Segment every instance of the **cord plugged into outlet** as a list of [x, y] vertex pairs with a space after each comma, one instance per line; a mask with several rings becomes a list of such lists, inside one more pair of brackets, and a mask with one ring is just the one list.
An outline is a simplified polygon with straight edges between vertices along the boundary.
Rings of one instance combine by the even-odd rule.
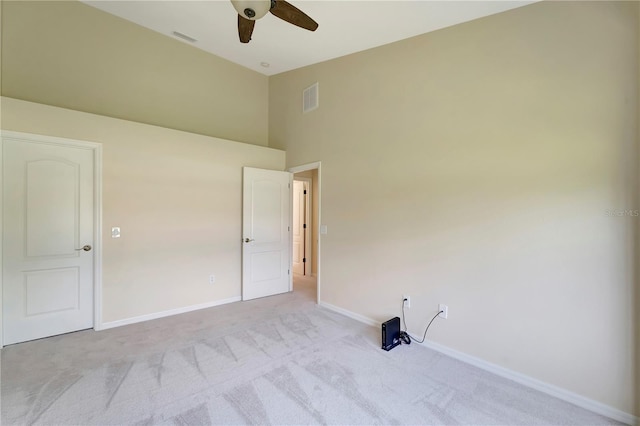
[[403, 307], [406, 308], [410, 308], [411, 306], [411, 300], [409, 295], [403, 295]]
[[448, 306], [443, 304], [439, 304], [438, 307], [438, 312], [439, 310], [438, 316], [444, 319], [447, 319], [448, 317]]
[[423, 335], [422, 340], [418, 340], [414, 337], [408, 333], [405, 317], [405, 308], [410, 308], [410, 296], [406, 295], [403, 295], [402, 310], [402, 323], [405, 329], [400, 331], [400, 336], [402, 341], [407, 344], [410, 344], [412, 339], [419, 343], [423, 343], [425, 341], [427, 333], [431, 325], [436, 318], [439, 317], [446, 319], [448, 315], [448, 306], [443, 304], [438, 304], [438, 312], [433, 316], [429, 322], [426, 327]]

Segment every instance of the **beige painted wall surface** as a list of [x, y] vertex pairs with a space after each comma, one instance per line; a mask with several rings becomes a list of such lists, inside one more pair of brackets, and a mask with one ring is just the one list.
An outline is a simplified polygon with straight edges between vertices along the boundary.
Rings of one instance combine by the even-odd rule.
[[9, 97], [222, 138], [266, 146], [268, 137], [268, 80], [265, 76], [200, 50], [192, 46], [75, 1], [5, 1], [4, 6], [2, 81], [2, 95]]
[[[2, 12], [4, 0], [0, 0], [0, 86], [1, 88], [2, 74]], [[3, 302], [2, 297], [2, 292], [0, 292], [0, 330], [3, 330], [3, 315], [1, 315]], [[2, 278], [1, 267], [3, 255], [2, 248], [2, 244], [0, 240], [0, 287], [2, 284]], [[2, 127], [2, 104], [0, 101], [0, 130]], [[0, 220], [0, 235], [2, 235], [2, 220]], [[2, 200], [0, 200], [0, 213], [2, 210]], [[0, 410], [2, 407], [1, 400], [0, 402]], [[0, 357], [2, 356], [0, 352]], [[2, 334], [0, 331], [0, 335]], [[1, 158], [1, 152], [0, 155]]]
[[[636, 280], [635, 315], [636, 333], [635, 337], [636, 359], [635, 357], [636, 402], [636, 413], [640, 413], [640, 260], [637, 259], [640, 252], [640, 220], [635, 222], [636, 241], [635, 250], [636, 255], [635, 260], [635, 282]], [[636, 159], [640, 165], [640, 84], [638, 86], [637, 113], [637, 119], [636, 124], [637, 132], [637, 142], [638, 140]], [[640, 6], [637, 15], [639, 26], [637, 37], [638, 37], [638, 81], [640, 82]], [[636, 191], [636, 199], [635, 204], [636, 208], [640, 208], [640, 190]], [[640, 166], [638, 168], [638, 187], [640, 188]]]
[[[286, 153], [278, 150], [203, 136], [2, 97], [2, 129], [98, 142], [103, 143], [103, 301], [104, 321], [108, 322], [237, 297], [241, 289], [241, 187], [243, 166], [280, 170], [284, 169]], [[122, 238], [112, 240], [110, 229], [115, 226], [121, 227]], [[216, 284], [209, 284], [208, 276], [216, 274]]]
[[[638, 186], [636, 168], [638, 72], [637, 4], [633, 2], [544, 2], [346, 57], [275, 76], [270, 79], [270, 146], [287, 150], [287, 167], [322, 160], [322, 221], [330, 231], [322, 239], [322, 300], [381, 322], [400, 313], [402, 294], [409, 294], [413, 300], [406, 317], [410, 333], [419, 336], [441, 302], [449, 305], [449, 319], [433, 322], [428, 339], [638, 416], [636, 404], [639, 395], [634, 387], [634, 264], [635, 260], [633, 229], [639, 218], [608, 216], [607, 212], [639, 208], [633, 204]], [[320, 85], [320, 108], [304, 116], [300, 111], [302, 89], [317, 81]]]

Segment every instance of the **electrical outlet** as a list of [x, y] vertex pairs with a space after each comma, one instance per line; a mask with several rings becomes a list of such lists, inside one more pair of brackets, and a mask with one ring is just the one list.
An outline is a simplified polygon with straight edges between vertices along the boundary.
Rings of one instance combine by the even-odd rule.
[[447, 319], [448, 317], [448, 306], [443, 304], [439, 304], [438, 307], [438, 311], [440, 312], [438, 316], [442, 318]]
[[209, 278], [209, 282], [210, 284], [214, 284], [216, 280], [216, 279], [215, 275], [210, 275]]
[[410, 300], [410, 296], [408, 295], [403, 295], [403, 301], [404, 305], [402, 305], [406, 308], [410, 308], [411, 306]]

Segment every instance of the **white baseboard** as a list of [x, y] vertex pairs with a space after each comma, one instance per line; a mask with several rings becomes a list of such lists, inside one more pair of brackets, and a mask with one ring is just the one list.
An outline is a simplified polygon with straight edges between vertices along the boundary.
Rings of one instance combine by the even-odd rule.
[[319, 306], [320, 306], [333, 311], [341, 314], [348, 317], [371, 326], [380, 327], [381, 323], [373, 320], [367, 317], [360, 315], [348, 310], [339, 307], [325, 302], [318, 302]]
[[610, 406], [588, 398], [567, 390], [506, 368], [500, 366], [433, 342], [425, 341], [421, 345], [442, 353], [451, 357], [472, 365], [494, 374], [521, 384], [588, 410], [593, 412], [630, 425], [637, 425], [639, 421], [637, 417]]
[[114, 321], [102, 323], [99, 327], [95, 327], [96, 331], [104, 330], [117, 327], [161, 318], [199, 310], [222, 305], [239, 301], [242, 299], [239, 295], [231, 298], [184, 307], [135, 317]]
[[[632, 426], [640, 425], [640, 419], [631, 414], [564, 389], [489, 362], [434, 342], [426, 341], [421, 345], [449, 356], [499, 376], [516, 382], [544, 393], [593, 412]], [[380, 327], [381, 323], [372, 319], [328, 303], [321, 301], [320, 306], [371, 326]]]

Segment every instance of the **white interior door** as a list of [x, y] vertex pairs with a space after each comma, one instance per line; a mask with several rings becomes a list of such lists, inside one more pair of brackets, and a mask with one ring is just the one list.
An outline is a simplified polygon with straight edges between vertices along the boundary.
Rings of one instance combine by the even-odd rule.
[[292, 261], [294, 274], [305, 275], [305, 221], [306, 217], [305, 210], [305, 186], [303, 181], [293, 180], [293, 198], [292, 237]]
[[247, 300], [291, 291], [291, 277], [290, 270], [291, 264], [290, 243], [291, 191], [292, 173], [258, 169], [245, 167], [243, 171], [243, 258], [242, 299]]
[[3, 340], [5, 345], [93, 327], [94, 294], [93, 279], [93, 246], [94, 161], [93, 150], [82, 148], [3, 138], [3, 186]]

